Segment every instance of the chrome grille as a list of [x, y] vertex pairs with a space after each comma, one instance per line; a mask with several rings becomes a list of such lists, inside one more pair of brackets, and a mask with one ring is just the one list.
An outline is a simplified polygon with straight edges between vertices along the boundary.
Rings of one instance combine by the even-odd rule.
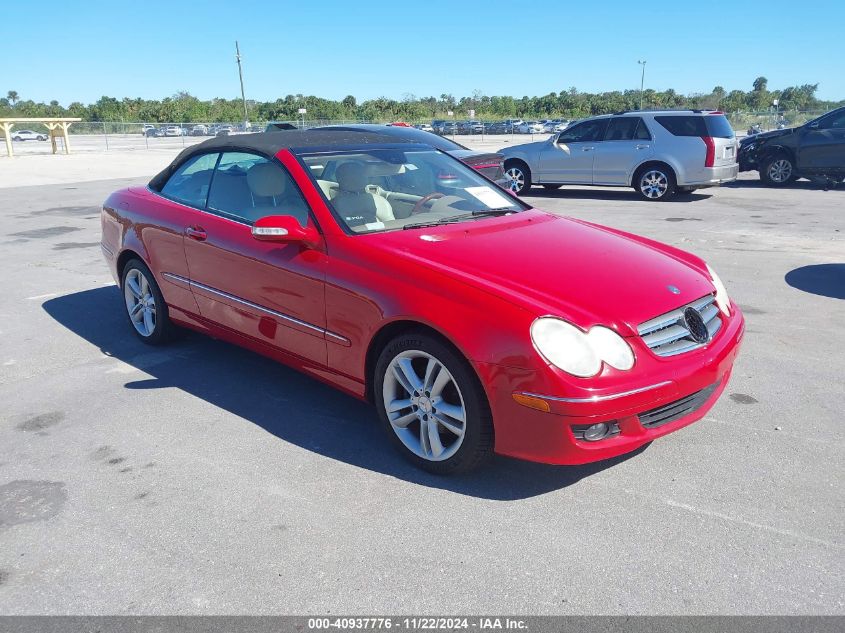
[[715, 296], [711, 294], [676, 309], [663, 315], [654, 318], [639, 325], [638, 332], [647, 346], [657, 355], [667, 357], [687, 352], [699, 348], [705, 345], [695, 341], [686, 327], [683, 316], [686, 309], [691, 307], [699, 312], [708, 330], [711, 341], [722, 326], [718, 308], [715, 302]]

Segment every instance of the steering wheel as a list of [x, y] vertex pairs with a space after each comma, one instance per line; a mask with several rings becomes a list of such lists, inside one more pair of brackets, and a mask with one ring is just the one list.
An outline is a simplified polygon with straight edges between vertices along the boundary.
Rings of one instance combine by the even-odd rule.
[[444, 197], [444, 194], [439, 192], [433, 192], [421, 198], [414, 206], [411, 212], [412, 215], [422, 213], [423, 211], [423, 207], [434, 200]]

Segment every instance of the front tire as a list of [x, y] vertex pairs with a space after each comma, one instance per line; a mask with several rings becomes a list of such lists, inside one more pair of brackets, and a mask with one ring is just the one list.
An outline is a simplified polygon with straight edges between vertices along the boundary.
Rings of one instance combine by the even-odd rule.
[[785, 186], [795, 179], [795, 170], [791, 159], [787, 156], [783, 154], [778, 154], [764, 159], [759, 171], [761, 181], [768, 186], [780, 187]]
[[652, 165], [644, 168], [639, 171], [634, 179], [635, 189], [642, 199], [654, 202], [668, 200], [675, 194], [676, 186], [676, 182], [674, 174], [672, 170], [662, 165]]
[[492, 416], [482, 386], [468, 362], [451, 348], [436, 338], [424, 333], [408, 333], [393, 339], [382, 351], [376, 365], [373, 395], [381, 422], [392, 441], [403, 455], [418, 467], [438, 475], [449, 475], [474, 470], [491, 457], [493, 449], [493, 431]]
[[137, 259], [131, 259], [124, 267], [121, 278], [121, 288], [123, 292], [125, 312], [131, 327], [140, 340], [149, 345], [160, 345], [169, 341], [173, 336], [175, 327], [170, 321], [166, 304], [152, 273], [144, 263]]
[[520, 161], [505, 162], [505, 175], [509, 181], [508, 188], [517, 195], [522, 195], [530, 189], [531, 185], [531, 175], [530, 170], [525, 164]]

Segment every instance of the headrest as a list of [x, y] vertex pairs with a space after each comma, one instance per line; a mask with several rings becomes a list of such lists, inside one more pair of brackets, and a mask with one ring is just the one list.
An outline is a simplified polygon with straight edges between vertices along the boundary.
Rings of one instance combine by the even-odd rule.
[[265, 197], [272, 197], [281, 195], [285, 192], [287, 178], [283, 171], [277, 166], [270, 162], [254, 164], [247, 172], [247, 184], [254, 195]]
[[366, 168], [363, 163], [356, 161], [342, 163], [336, 170], [336, 177], [340, 190], [352, 192], [357, 192], [364, 191], [367, 184]]

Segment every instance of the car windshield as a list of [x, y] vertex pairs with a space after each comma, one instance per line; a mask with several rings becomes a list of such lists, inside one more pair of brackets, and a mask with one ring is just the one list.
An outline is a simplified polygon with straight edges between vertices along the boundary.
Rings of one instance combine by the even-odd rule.
[[457, 160], [439, 151], [430, 149], [363, 149], [355, 151], [311, 154], [302, 155], [302, 160], [333, 209], [338, 220], [355, 234], [476, 220], [491, 215], [518, 212], [528, 208], [511, 195], [497, 187]]

